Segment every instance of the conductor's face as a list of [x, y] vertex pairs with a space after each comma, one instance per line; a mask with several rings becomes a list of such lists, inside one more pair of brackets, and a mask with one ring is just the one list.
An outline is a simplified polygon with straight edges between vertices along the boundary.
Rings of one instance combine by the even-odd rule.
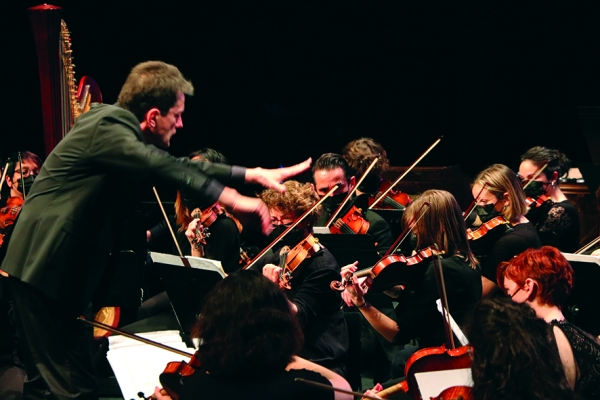
[[169, 109], [169, 112], [164, 115], [156, 114], [155, 123], [153, 127], [151, 125], [151, 131], [154, 139], [153, 144], [165, 148], [170, 146], [171, 137], [175, 134], [177, 129], [183, 127], [182, 116], [185, 106], [185, 96], [183, 93], [179, 93], [177, 97], [177, 101], [175, 105]]

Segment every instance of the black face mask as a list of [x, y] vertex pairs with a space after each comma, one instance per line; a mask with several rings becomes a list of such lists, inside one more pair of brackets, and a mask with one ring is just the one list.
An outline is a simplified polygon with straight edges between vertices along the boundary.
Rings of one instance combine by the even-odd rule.
[[27, 195], [34, 182], [35, 178], [35, 175], [30, 175], [27, 177], [18, 179], [16, 182], [16, 187], [18, 191], [24, 193], [22, 194]]
[[547, 182], [537, 181], [531, 181], [524, 190], [526, 196], [531, 198], [536, 199], [541, 195], [546, 193], [544, 186]]
[[490, 220], [499, 215], [501, 214], [495, 210], [495, 203], [493, 204], [489, 204], [482, 206], [478, 205], [477, 207], [476, 205], [476, 211], [482, 223], [484, 223]]
[[[284, 246], [288, 246], [292, 247], [297, 245], [304, 237], [304, 232], [297, 227], [295, 227], [282, 239], [277, 243], [273, 247], [273, 251], [276, 252]], [[273, 241], [287, 229], [287, 227], [283, 225], [277, 225], [274, 229], [269, 236], [269, 240]]]
[[347, 195], [347, 191], [346, 193], [341, 193], [330, 196], [325, 199], [322, 204], [328, 211], [332, 211], [338, 208], [339, 206]]

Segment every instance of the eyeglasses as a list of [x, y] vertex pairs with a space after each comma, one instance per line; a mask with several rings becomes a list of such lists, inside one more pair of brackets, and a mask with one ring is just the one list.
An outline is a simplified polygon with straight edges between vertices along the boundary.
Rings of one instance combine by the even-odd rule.
[[273, 217], [271, 219], [271, 224], [275, 226], [282, 225], [286, 227], [290, 226], [295, 222], [295, 218], [290, 216], [285, 216], [281, 218], [277, 218]]
[[[510, 295], [509, 296], [511, 299], [524, 287], [521, 287], [523, 286], [519, 287]], [[506, 294], [508, 295], [508, 293]]]

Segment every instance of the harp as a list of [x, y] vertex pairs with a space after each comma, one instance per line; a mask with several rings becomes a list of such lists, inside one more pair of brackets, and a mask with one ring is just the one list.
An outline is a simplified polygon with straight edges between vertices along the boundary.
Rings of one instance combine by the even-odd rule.
[[47, 156], [70, 129], [79, 115], [87, 110], [92, 102], [102, 102], [102, 96], [97, 84], [93, 79], [86, 76], [82, 77], [78, 86], [75, 77], [70, 35], [65, 22], [62, 19], [62, 11], [60, 7], [45, 4], [28, 8], [29, 16], [33, 31], [39, 70], [45, 155]]

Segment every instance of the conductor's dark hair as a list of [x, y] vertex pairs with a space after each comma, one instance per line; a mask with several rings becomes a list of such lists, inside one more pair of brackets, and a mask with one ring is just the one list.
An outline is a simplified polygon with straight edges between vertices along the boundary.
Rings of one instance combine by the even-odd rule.
[[558, 150], [551, 149], [540, 146], [536, 146], [531, 148], [521, 156], [521, 161], [530, 160], [536, 167], [540, 168], [547, 164], [543, 172], [549, 180], [551, 178], [554, 171], [558, 172], [558, 178], [562, 177], [568, 174], [571, 163], [570, 159], [564, 154]]
[[472, 364], [473, 398], [480, 400], [529, 399], [572, 399], [574, 395], [568, 385], [551, 326], [537, 317], [534, 310], [526, 304], [514, 302], [507, 298], [485, 298], [479, 302], [473, 311], [466, 327], [466, 334], [470, 343], [474, 347]]
[[283, 371], [302, 346], [303, 336], [296, 316], [292, 313], [288, 301], [278, 286], [256, 271], [242, 270], [228, 276], [217, 284], [206, 297], [192, 335], [199, 338], [201, 342], [196, 355], [202, 366], [214, 377], [239, 378], [244, 379], [262, 377], [275, 372]]
[[193, 95], [194, 91], [192, 83], [183, 76], [179, 70], [175, 66], [159, 61], [148, 61], [136, 65], [131, 71], [122, 87], [118, 97], [118, 101], [121, 106], [134, 114], [140, 122], [144, 120], [146, 113], [153, 108], [158, 108], [162, 115], [166, 115], [169, 111], [177, 102], [177, 96], [181, 93], [188, 95]]
[[345, 178], [348, 180], [352, 175], [352, 171], [347, 162], [340, 154], [334, 153], [325, 153], [318, 158], [312, 168], [313, 176], [316, 171], [324, 170], [326, 171], [335, 170], [336, 168], [340, 168], [343, 170]]

